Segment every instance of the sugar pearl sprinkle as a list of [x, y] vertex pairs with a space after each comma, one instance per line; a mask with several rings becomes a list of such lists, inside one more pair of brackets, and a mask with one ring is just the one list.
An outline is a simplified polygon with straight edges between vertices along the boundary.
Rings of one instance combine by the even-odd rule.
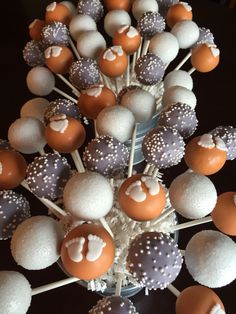
[[104, 12], [103, 6], [100, 0], [80, 0], [78, 3], [77, 7], [79, 15], [80, 14], [85, 14], [91, 16], [96, 22], [100, 20], [103, 16]]
[[144, 232], [144, 233], [136, 237], [131, 243], [128, 254], [127, 261], [127, 267], [136, 280], [143, 286], [149, 289], [164, 289], [172, 282], [173, 282], [178, 275], [181, 269], [183, 260], [180, 252], [174, 240], [169, 235], [156, 232]]
[[129, 299], [118, 296], [109, 296], [111, 297], [106, 297], [98, 301], [98, 302], [89, 312], [89, 314], [138, 314], [133, 304]]
[[158, 33], [162, 32], [165, 28], [166, 25], [165, 20], [158, 12], [145, 12], [138, 21], [137, 25], [137, 29], [140, 33], [142, 37], [146, 39], [150, 39], [152, 37], [157, 33]]
[[69, 43], [69, 31], [66, 26], [62, 23], [60, 22], [52, 22], [44, 27], [42, 30], [42, 41], [45, 46], [60, 45], [66, 45], [66, 47]]

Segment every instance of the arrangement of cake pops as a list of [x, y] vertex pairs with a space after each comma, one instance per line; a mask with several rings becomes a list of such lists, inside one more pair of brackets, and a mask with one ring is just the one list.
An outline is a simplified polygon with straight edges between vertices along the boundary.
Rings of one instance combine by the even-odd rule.
[[[86, 283], [87, 289], [107, 295], [91, 308], [89, 314], [112, 314], [138, 313], [133, 303], [123, 292], [131, 287], [144, 290], [147, 295], [149, 290], [168, 289], [176, 296], [176, 314], [225, 314], [224, 305], [213, 289], [227, 285], [236, 279], [236, 245], [230, 236], [236, 236], [236, 192], [230, 191], [218, 195], [215, 187], [209, 176], [221, 170], [225, 163], [236, 158], [236, 129], [232, 126], [217, 126], [207, 133], [193, 137], [198, 125], [197, 114], [197, 100], [193, 90], [192, 72], [206, 73], [214, 70], [220, 60], [220, 52], [209, 29], [197, 25], [193, 20], [192, 8], [188, 3], [175, 0], [125, 0], [121, 1], [105, 0], [79, 0], [76, 5], [68, 1], [53, 2], [46, 7], [43, 20], [35, 19], [29, 26], [29, 41], [23, 49], [23, 58], [30, 69], [26, 78], [26, 86], [34, 96], [22, 106], [19, 119], [13, 121], [8, 130], [8, 139], [0, 141], [0, 240], [11, 239], [11, 254], [18, 265], [28, 270], [44, 269], [57, 262], [69, 277], [64, 280], [33, 289], [26, 277], [15, 271], [0, 271], [0, 306], [2, 313], [21, 314], [28, 312], [32, 296], [76, 281]], [[179, 230], [212, 221], [218, 230], [201, 230], [190, 239], [186, 248], [179, 248], [176, 235]], [[43, 215], [34, 215], [27, 198], [13, 190], [20, 185], [31, 192], [49, 210]], [[175, 178], [168, 187], [162, 179], [162, 171], [184, 161], [189, 169]], [[197, 284], [180, 291], [174, 286], [174, 281], [180, 274], [183, 263]], [[169, 67], [184, 48], [187, 55], [169, 72]], [[45, 97], [53, 92], [59, 97], [49, 102]], [[142, 159], [134, 160], [138, 149], [142, 150]], [[178, 224], [178, 215], [188, 219], [184, 224]], [[181, 69], [185, 62], [191, 63], [189, 71]], [[27, 161], [29, 154], [36, 154], [32, 162]], [[65, 86], [65, 90], [56, 87], [58, 81]], [[141, 163], [145, 165], [137, 173], [136, 166]], [[147, 123], [151, 123], [149, 130], [141, 127]], [[142, 142], [140, 149], [136, 144], [140, 137]]]

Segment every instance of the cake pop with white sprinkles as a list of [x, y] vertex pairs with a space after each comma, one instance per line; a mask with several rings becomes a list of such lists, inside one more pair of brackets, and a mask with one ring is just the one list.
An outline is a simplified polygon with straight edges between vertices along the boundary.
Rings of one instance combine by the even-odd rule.
[[200, 44], [208, 43], [209, 44], [214, 44], [214, 36], [210, 30], [203, 27], [199, 27], [199, 37], [195, 45], [193, 46]]
[[183, 260], [177, 245], [173, 239], [167, 234], [156, 232], [145, 232], [136, 237], [131, 243], [128, 251], [127, 262], [127, 267], [135, 279], [143, 286], [149, 289], [163, 289], [176, 279], [181, 269]]
[[119, 296], [110, 296], [102, 299], [98, 301], [96, 305], [89, 311], [89, 314], [102, 314], [100, 313], [107, 314], [112, 314], [110, 313], [117, 314], [138, 314], [138, 313], [135, 308], [133, 303], [127, 298], [126, 298]]
[[94, 59], [90, 58], [81, 58], [77, 61], [73, 62], [71, 68], [70, 66], [69, 75], [69, 79], [74, 86], [80, 90], [86, 89], [93, 85], [97, 84], [101, 81], [100, 80], [99, 68], [97, 63]]
[[150, 131], [144, 138], [142, 146], [142, 151], [145, 159], [149, 164], [161, 169], [167, 168], [177, 164], [180, 162], [184, 154], [185, 149], [185, 145], [184, 141], [182, 137], [177, 130], [169, 127], [163, 126], [158, 126]]
[[29, 203], [26, 198], [22, 195], [15, 192], [11, 190], [0, 191], [0, 240], [4, 240], [12, 237], [13, 234], [17, 226], [24, 220], [31, 216]]
[[32, 67], [40, 65], [44, 65], [45, 61], [44, 53], [43, 48], [40, 42], [34, 41], [36, 40], [32, 40], [28, 42], [27, 43], [23, 50], [23, 57], [26, 63], [31, 67]]
[[97, 172], [107, 177], [112, 177], [116, 174], [120, 173], [124, 170], [128, 163], [129, 157], [129, 152], [127, 147], [116, 139], [110, 136], [105, 135], [97, 137], [91, 141], [85, 149], [83, 156], [84, 165], [88, 170]]
[[165, 21], [163, 17], [157, 12], [147, 12], [143, 14], [138, 21], [137, 25], [137, 29], [140, 33], [141, 35], [144, 39], [148, 39], [152, 38], [155, 34], [162, 32], [165, 28]]
[[64, 188], [66, 184], [70, 177], [70, 167], [65, 157], [62, 157], [57, 154], [49, 153], [42, 156], [36, 157], [35, 158], [32, 163], [29, 164], [27, 168], [27, 176], [26, 180], [28, 184], [30, 189], [35, 195], [52, 200], [56, 199], [62, 196]]
[[79, 0], [77, 7], [79, 15], [80, 14], [85, 14], [90, 16], [97, 22], [102, 18], [104, 13], [104, 9], [102, 4], [100, 0]]
[[63, 23], [59, 22], [53, 22], [51, 23], [46, 25], [42, 30], [42, 40], [43, 44], [47, 47], [54, 45], [61, 45], [68, 46], [69, 42], [69, 31], [67, 27]]
[[141, 83], [145, 85], [154, 85], [158, 83], [162, 80], [165, 71], [163, 62], [159, 57], [152, 53], [148, 53], [137, 60], [135, 67], [135, 72], [137, 80]]
[[195, 131], [197, 127], [198, 123], [197, 116], [196, 118], [196, 113], [189, 105], [181, 103], [176, 103], [167, 108], [166, 110], [161, 112], [159, 119], [159, 125], [167, 126], [176, 129], [184, 139], [190, 137]]

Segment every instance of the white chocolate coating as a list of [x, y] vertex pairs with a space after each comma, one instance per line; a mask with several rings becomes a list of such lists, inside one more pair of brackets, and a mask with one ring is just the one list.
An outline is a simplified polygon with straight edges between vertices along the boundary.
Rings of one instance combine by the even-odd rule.
[[146, 1], [140, 0], [134, 0], [132, 6], [132, 12], [136, 20], [140, 20], [138, 19], [145, 13], [149, 11], [154, 12], [158, 12], [158, 4], [156, 0], [150, 0]]
[[104, 19], [104, 28], [107, 34], [111, 37], [113, 37], [115, 33], [121, 26], [126, 25], [131, 25], [131, 19], [128, 13], [124, 10], [112, 10], [107, 13]]
[[197, 101], [195, 94], [193, 92], [186, 88], [181, 86], [172, 86], [166, 90], [165, 91], [163, 95], [162, 102], [163, 105], [165, 109], [174, 104], [179, 103], [183, 103], [188, 105], [193, 109], [196, 107]]
[[188, 74], [188, 72], [181, 70], [175, 70], [177, 71], [172, 71], [167, 74], [164, 79], [164, 89], [166, 90], [171, 87], [174, 86], [181, 86], [191, 90], [193, 89], [193, 80], [191, 76], [191, 75]]
[[106, 49], [106, 42], [104, 38], [100, 32], [93, 30], [91, 31], [83, 31], [85, 32], [79, 34], [77, 38], [77, 49], [79, 53], [79, 55], [83, 57], [87, 57], [95, 59], [99, 56], [100, 52]]
[[27, 86], [31, 93], [32, 93], [39, 96], [45, 96], [51, 93], [53, 89], [55, 86], [55, 80], [54, 76], [51, 72], [51, 71], [44, 67], [40, 66], [37, 66], [33, 68], [28, 72], [26, 80]]
[[69, 30], [70, 34], [76, 42], [79, 35], [79, 34], [85, 31], [95, 31], [97, 30], [97, 26], [95, 20], [94, 22], [93, 18], [88, 15], [82, 14], [76, 14], [72, 19], [69, 25]]
[[184, 21], [177, 22], [173, 27], [171, 31], [171, 32], [177, 39], [179, 43], [179, 47], [182, 49], [186, 49], [189, 48], [194, 45], [197, 41], [199, 37], [199, 29], [196, 23], [190, 20], [182, 20]]

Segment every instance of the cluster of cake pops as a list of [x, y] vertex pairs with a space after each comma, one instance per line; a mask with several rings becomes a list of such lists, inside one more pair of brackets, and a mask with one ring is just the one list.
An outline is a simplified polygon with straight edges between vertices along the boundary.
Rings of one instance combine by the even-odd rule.
[[[218, 196], [214, 184], [207, 176], [216, 173], [224, 166], [225, 162], [236, 158], [236, 129], [232, 126], [219, 126], [205, 134], [189, 139], [197, 129], [198, 122], [195, 109], [197, 104], [191, 75], [194, 71], [209, 72], [219, 64], [219, 52], [211, 32], [193, 22], [192, 8], [188, 3], [176, 1], [147, 0], [121, 1], [80, 0], [76, 8], [70, 1], [54, 2], [46, 6], [44, 20], [35, 19], [29, 26], [30, 41], [24, 46], [23, 55], [25, 61], [31, 68], [26, 79], [27, 87], [37, 98], [30, 99], [21, 108], [20, 117], [9, 126], [8, 141], [2, 140], [0, 144], [0, 239], [11, 239], [11, 252], [16, 263], [27, 270], [37, 270], [46, 268], [59, 260], [66, 272], [71, 276], [63, 281], [32, 289], [27, 279], [20, 272], [0, 271], [0, 305], [4, 313], [26, 314], [31, 302], [31, 296], [73, 282], [84, 280], [92, 290], [103, 291], [110, 285], [116, 288], [113, 295], [100, 300], [88, 313], [109, 313], [120, 314], [137, 313], [134, 304], [122, 295], [122, 288], [131, 285], [150, 290], [169, 288], [177, 297], [175, 314], [225, 314], [224, 305], [212, 289], [227, 285], [236, 279], [236, 245], [230, 237], [236, 235], [236, 192], [229, 191]], [[139, 126], [153, 119], [159, 115], [158, 125], [143, 134], [142, 151], [146, 166], [142, 173], [134, 173], [135, 143]], [[173, 236], [177, 230], [212, 221], [218, 230], [200, 231], [191, 238], [185, 250], [180, 250]], [[13, 190], [20, 185], [30, 191], [48, 208], [50, 215], [30, 216], [30, 205], [26, 198]], [[167, 189], [158, 170], [172, 167], [184, 160], [189, 169], [175, 178]], [[172, 284], [181, 271], [183, 261], [193, 278], [199, 285], [189, 287], [179, 292]], [[171, 71], [167, 72], [168, 65], [177, 58], [180, 49], [187, 49], [186, 57]], [[90, 138], [81, 158], [80, 151], [88, 135], [87, 120], [94, 126], [94, 138]], [[54, 91], [64, 97], [49, 102], [45, 97]], [[176, 213], [192, 221], [177, 225]], [[98, 31], [97, 24], [104, 17], [105, 35]], [[192, 66], [188, 72], [180, 68], [189, 58]], [[70, 93], [56, 87], [57, 79], [61, 80]], [[40, 153], [30, 163], [24, 155]], [[71, 155], [75, 166], [69, 164], [67, 154]]]

